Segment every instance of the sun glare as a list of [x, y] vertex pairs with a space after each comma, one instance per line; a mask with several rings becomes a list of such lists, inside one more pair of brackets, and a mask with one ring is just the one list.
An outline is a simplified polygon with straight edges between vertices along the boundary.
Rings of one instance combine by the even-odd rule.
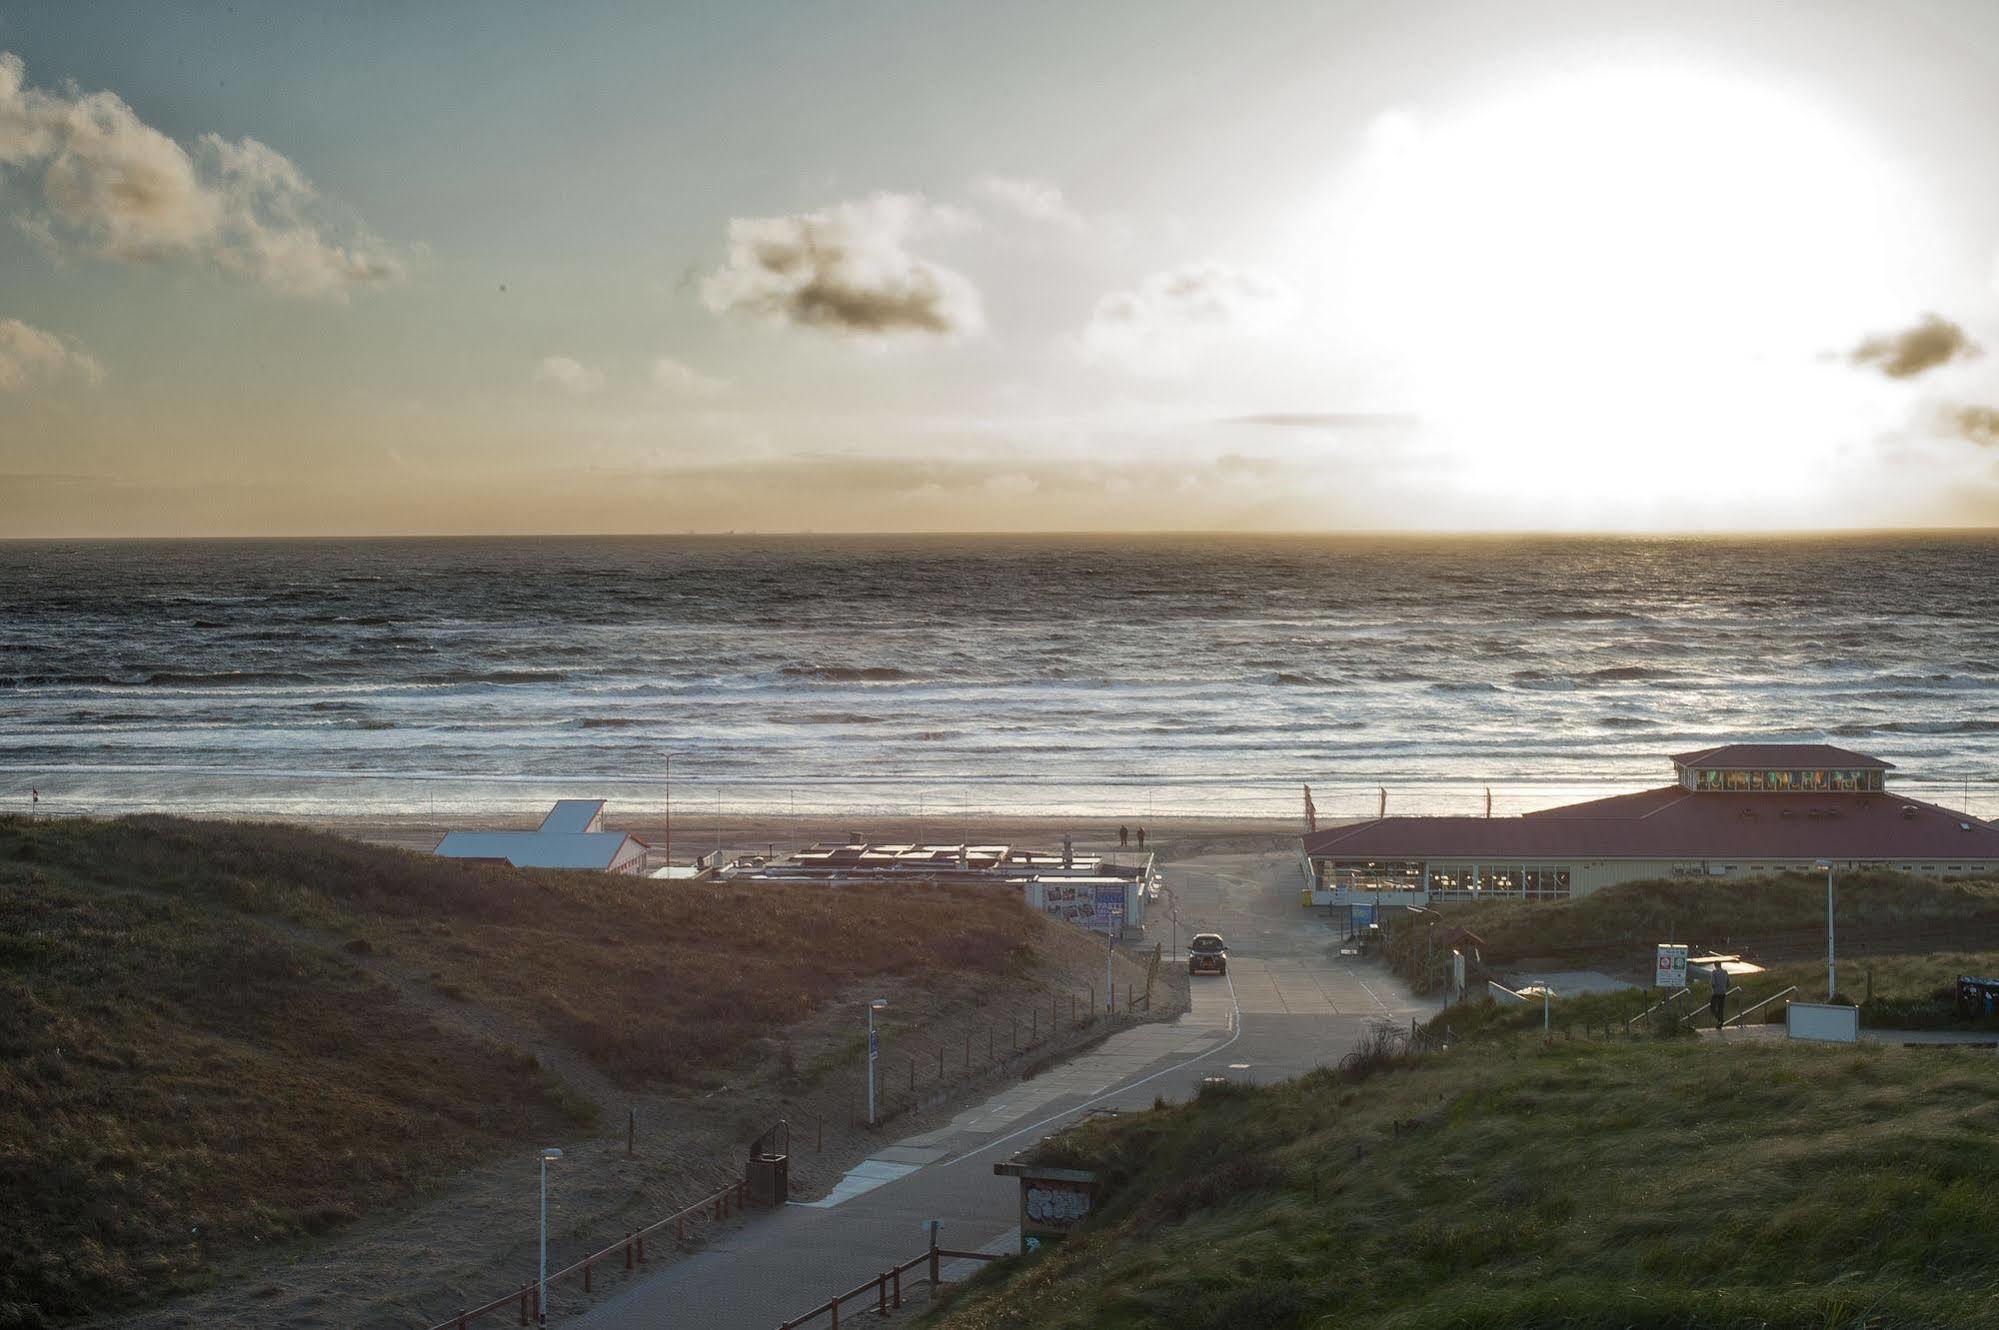
[[1870, 141], [1809, 100], [1734, 74], [1695, 69], [1618, 68], [1546, 80], [1434, 118], [1396, 112], [1378, 122], [1355, 183], [1340, 202], [1360, 231], [1356, 267], [1341, 275], [1355, 314], [1399, 347], [1433, 436], [1456, 461], [1455, 479], [1470, 493], [1535, 505], [1507, 524], [1648, 525], [1697, 506], [1710, 524], [1785, 522], [1773, 504], [1808, 514], [1824, 496], [1827, 443], [1867, 423], [1866, 385], [1830, 387], [1822, 355], [1876, 318], [1906, 316], [1918, 235], [1908, 191]]

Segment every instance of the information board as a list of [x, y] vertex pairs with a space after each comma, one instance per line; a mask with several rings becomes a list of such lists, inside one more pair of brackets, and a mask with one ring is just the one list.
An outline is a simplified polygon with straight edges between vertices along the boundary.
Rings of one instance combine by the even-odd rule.
[[1655, 973], [1655, 987], [1665, 987], [1676, 991], [1686, 987], [1689, 949], [1687, 945], [1667, 944], [1658, 944]]

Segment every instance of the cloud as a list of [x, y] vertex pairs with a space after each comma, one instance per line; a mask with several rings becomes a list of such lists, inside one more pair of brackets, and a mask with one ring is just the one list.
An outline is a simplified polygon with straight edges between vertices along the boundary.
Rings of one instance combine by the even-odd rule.
[[728, 382], [704, 374], [670, 357], [660, 356], [650, 369], [650, 379], [655, 386], [679, 396], [701, 398], [717, 396], [728, 389]]
[[1285, 288], [1263, 275], [1215, 263], [1204, 263], [1153, 274], [1132, 290], [1112, 293], [1101, 298], [1075, 345], [1085, 360], [1114, 364], [1138, 373], [1169, 374], [1184, 372], [1207, 351], [1232, 340], [1267, 335], [1286, 322], [1296, 302]]
[[1395, 429], [1412, 427], [1420, 423], [1420, 418], [1412, 414], [1361, 412], [1266, 412], [1224, 418], [1218, 423], [1283, 428], [1329, 430], [1356, 429]]
[[1031, 220], [1075, 231], [1087, 230], [1090, 223], [1065, 200], [1059, 187], [1051, 183], [1030, 178], [987, 175], [973, 181], [971, 188], [976, 195]]
[[911, 253], [910, 240], [971, 225], [963, 213], [934, 205], [919, 196], [882, 193], [810, 213], [768, 218], [736, 218], [728, 224], [728, 262], [703, 282], [703, 301], [713, 312], [751, 314], [796, 327], [871, 338], [903, 336], [949, 338], [977, 334], [984, 326], [983, 304], [977, 288], [961, 274]]
[[1999, 446], [1999, 408], [1979, 405], [1958, 407], [1949, 413], [1948, 422], [1953, 431], [1966, 440], [1982, 446]]
[[114, 92], [51, 91], [27, 87], [25, 64], [12, 53], [0, 53], [0, 169], [30, 182], [28, 209], [16, 218], [23, 229], [60, 253], [134, 263], [188, 260], [247, 277], [282, 295], [344, 300], [351, 288], [399, 281], [404, 265], [379, 239], [356, 225], [339, 237], [322, 218], [319, 194], [293, 161], [266, 145], [248, 137], [232, 142], [212, 133], [200, 137], [193, 153], [141, 120]]
[[0, 392], [19, 392], [37, 382], [72, 376], [94, 384], [104, 377], [103, 365], [72, 341], [35, 328], [19, 320], [0, 320]]
[[597, 392], [605, 386], [607, 375], [600, 369], [587, 366], [568, 356], [554, 355], [542, 359], [533, 376], [535, 382], [552, 385], [573, 395], [585, 395]]
[[1976, 358], [1982, 351], [1958, 325], [1931, 312], [1913, 327], [1896, 333], [1872, 336], [1864, 340], [1848, 354], [1849, 363], [1859, 366], [1873, 366], [1891, 379], [1909, 379], [1953, 361]]

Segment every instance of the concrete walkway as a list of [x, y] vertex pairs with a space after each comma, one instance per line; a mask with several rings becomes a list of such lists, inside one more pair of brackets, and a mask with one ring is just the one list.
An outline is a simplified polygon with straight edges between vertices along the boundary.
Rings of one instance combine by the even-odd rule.
[[720, 1237], [715, 1244], [565, 1322], [580, 1327], [707, 1327], [767, 1330], [925, 1249], [927, 1220], [940, 1220], [943, 1245], [966, 1250], [1011, 1250], [1017, 1242], [1017, 1184], [992, 1175], [992, 1166], [1092, 1110], [1143, 1110], [1157, 1097], [1184, 1100], [1207, 1074], [1274, 1081], [1338, 1059], [1374, 1019], [1430, 1015], [1434, 1004], [1415, 1002], [1377, 965], [1338, 958], [1324, 921], [1297, 906], [1296, 864], [1276, 856], [1237, 856], [1170, 867], [1167, 879], [1183, 910], [1182, 938], [1207, 928], [1225, 932], [1231, 947], [1230, 976], [1192, 984], [1192, 1009], [1176, 1021], [1123, 1030], [1089, 1052], [969, 1108], [940, 1128], [894, 1141], [857, 1168], [822, 1203], [793, 1206]]

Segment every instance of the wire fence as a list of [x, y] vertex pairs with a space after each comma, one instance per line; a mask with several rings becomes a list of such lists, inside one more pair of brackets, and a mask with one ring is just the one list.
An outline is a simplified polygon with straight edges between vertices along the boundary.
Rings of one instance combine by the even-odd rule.
[[[1002, 1019], [983, 1020], [947, 1033], [920, 1028], [883, 1033], [875, 1066], [876, 1123], [908, 1113], [1002, 1069], [1014, 1069], [1020, 1062], [1063, 1050], [1112, 1022], [1136, 1019], [1150, 1013], [1160, 968], [1160, 947], [1156, 945], [1146, 955], [1144, 977], [1119, 980], [1109, 992], [1096, 985], [1047, 992], [1042, 1002], [1011, 1007]], [[851, 1110], [854, 1123], [866, 1123], [865, 1081], [855, 1088]]]

